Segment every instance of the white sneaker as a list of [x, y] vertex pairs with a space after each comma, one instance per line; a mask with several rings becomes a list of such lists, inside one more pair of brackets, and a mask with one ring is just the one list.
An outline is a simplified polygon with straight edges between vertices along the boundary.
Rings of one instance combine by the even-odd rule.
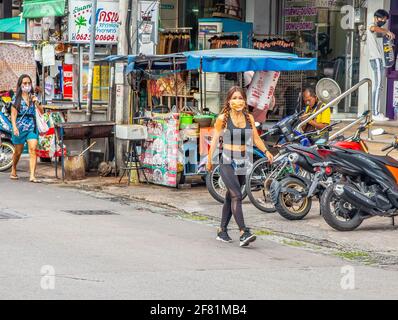
[[384, 115], [385, 114], [380, 113], [379, 115], [375, 116], [373, 116], [373, 119], [374, 121], [383, 122], [391, 120]]

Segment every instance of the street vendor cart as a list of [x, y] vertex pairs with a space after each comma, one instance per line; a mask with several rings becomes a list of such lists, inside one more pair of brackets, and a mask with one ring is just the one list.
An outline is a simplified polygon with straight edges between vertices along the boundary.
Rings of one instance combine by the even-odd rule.
[[[127, 72], [132, 80], [133, 88], [137, 97], [135, 107], [136, 115], [144, 117], [151, 117], [153, 121], [147, 121], [148, 137], [141, 149], [141, 161], [149, 181], [157, 184], [174, 187], [179, 185], [181, 176], [198, 175], [201, 161], [206, 157], [212, 134], [212, 124], [217, 115], [211, 114], [207, 111], [206, 98], [206, 73], [243, 73], [247, 71], [260, 72], [270, 70], [274, 72], [305, 70], [317, 70], [317, 59], [300, 58], [296, 55], [292, 54], [262, 51], [247, 49], [219, 49], [187, 52], [179, 54], [163, 56], [143, 56], [109, 57], [110, 60], [124, 59], [128, 60]], [[175, 88], [175, 105], [171, 110], [163, 106], [144, 108], [138, 104], [141, 87], [140, 82], [146, 77], [168, 75], [177, 78], [177, 73], [190, 72], [199, 74], [199, 105], [194, 107], [186, 105], [180, 106], [178, 102], [178, 88]], [[213, 117], [211, 122], [203, 121], [204, 125], [187, 118], [188, 115]], [[259, 94], [272, 95], [272, 92], [258, 92]], [[177, 80], [173, 83], [178, 87], [179, 83]]]

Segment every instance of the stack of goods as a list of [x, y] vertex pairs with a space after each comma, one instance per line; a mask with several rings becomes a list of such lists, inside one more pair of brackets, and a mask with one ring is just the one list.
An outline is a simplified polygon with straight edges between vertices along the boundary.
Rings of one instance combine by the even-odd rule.
[[197, 123], [193, 123], [193, 119], [194, 119], [193, 115], [188, 113], [184, 113], [180, 114], [180, 134], [183, 141], [191, 139], [196, 138], [199, 136], [199, 124]]
[[210, 48], [212, 49], [231, 48], [238, 48], [240, 43], [240, 39], [239, 36], [235, 35], [231, 35], [227, 36], [215, 36], [208, 40], [210, 43]]
[[158, 51], [158, 54], [170, 54], [188, 51], [190, 50], [191, 36], [189, 32], [166, 32], [160, 34], [160, 39]]
[[265, 39], [261, 40], [257, 39], [253, 39], [253, 48], [259, 50], [263, 50], [279, 52], [284, 53], [294, 53], [295, 43], [296, 42], [280, 38], [273, 38], [271, 39]]

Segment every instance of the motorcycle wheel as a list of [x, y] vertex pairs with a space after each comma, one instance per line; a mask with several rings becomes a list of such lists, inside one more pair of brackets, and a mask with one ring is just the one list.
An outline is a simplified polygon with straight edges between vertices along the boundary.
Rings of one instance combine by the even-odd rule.
[[[296, 221], [304, 219], [308, 214], [312, 207], [312, 199], [307, 197], [303, 198], [298, 201], [294, 201], [294, 195], [289, 192], [280, 192], [278, 196], [278, 202], [274, 205], [279, 214], [284, 218], [291, 221]], [[281, 181], [282, 188], [286, 188], [293, 189], [301, 193], [307, 189], [306, 184], [300, 180], [295, 178], [290, 177]]]
[[337, 196], [334, 191], [334, 185], [330, 185], [323, 194], [321, 200], [322, 215], [327, 224], [335, 230], [343, 232], [352, 231], [356, 229], [361, 225], [364, 220], [360, 213], [360, 210], [354, 208], [348, 203], [344, 201]]
[[275, 169], [275, 165], [270, 165], [267, 159], [261, 159], [255, 163], [251, 171], [248, 175], [246, 179], [246, 192], [252, 204], [258, 209], [263, 212], [268, 213], [274, 213], [276, 210], [274, 205], [273, 205], [270, 193], [270, 188], [272, 180], [267, 181], [267, 178], [271, 172]]
[[[220, 166], [219, 165], [214, 167], [214, 168], [211, 172], [206, 175], [206, 185], [209, 192], [212, 197], [217, 201], [223, 204], [224, 203], [227, 190], [223, 182], [219, 172], [220, 168]], [[244, 185], [242, 188], [242, 194], [244, 200], [247, 196], [246, 189]]]
[[0, 172], [3, 172], [8, 170], [12, 167], [13, 159], [13, 155], [15, 151], [15, 149], [14, 145], [8, 142], [3, 142], [0, 146]]

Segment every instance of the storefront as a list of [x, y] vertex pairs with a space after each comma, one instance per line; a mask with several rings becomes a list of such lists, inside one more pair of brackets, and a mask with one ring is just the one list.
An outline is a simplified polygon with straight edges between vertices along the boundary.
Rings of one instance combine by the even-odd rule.
[[[43, 2], [42, 0], [28, 0], [23, 3], [23, 16], [27, 21], [27, 39], [34, 47], [34, 54], [37, 66], [37, 76], [36, 81], [41, 98], [46, 109], [53, 113], [58, 113], [60, 121], [79, 122], [86, 120], [86, 110], [89, 70], [89, 51], [92, 1], [86, 0], [52, 0]], [[119, 34], [119, 0], [102, 0], [98, 1], [95, 60], [116, 53]], [[96, 62], [93, 71], [93, 121], [105, 121], [111, 118], [111, 109], [109, 105], [110, 87], [110, 70], [107, 64]], [[81, 142], [67, 145], [67, 149], [81, 150]], [[104, 153], [106, 143], [102, 141], [97, 144], [97, 151]]]
[[[398, 64], [396, 63], [392, 68], [388, 69], [387, 74], [387, 89], [386, 110], [385, 115], [392, 120], [398, 121]], [[398, 3], [392, 0], [390, 8], [390, 17], [389, 28], [394, 34], [398, 35]], [[397, 56], [397, 50], [396, 50], [398, 43], [398, 39], [396, 39], [394, 44], [395, 46], [395, 56]]]
[[[357, 6], [357, 2], [353, 0], [321, 1], [295, 1], [285, 0], [283, 9], [284, 25], [285, 34], [290, 40], [295, 42], [295, 52], [301, 56], [312, 57], [318, 57], [318, 73], [311, 76], [308, 82], [311, 85], [315, 85], [318, 80], [324, 77], [328, 77], [334, 79], [340, 86], [343, 91], [347, 90], [360, 81], [359, 76], [361, 44], [361, 36], [358, 26], [365, 24], [365, 16], [361, 7]], [[358, 94], [356, 93], [351, 97], [334, 109], [335, 117], [338, 113], [349, 114], [356, 114], [358, 111]], [[347, 15], [352, 13], [345, 6], [350, 6], [355, 9], [356, 17], [351, 17], [354, 21], [347, 20]]]
[[[45, 103], [72, 104], [79, 109], [84, 107], [87, 97], [89, 50], [89, 41], [90, 35], [89, 30], [91, 23], [91, 2], [78, 0], [60, 1], [47, 1], [45, 6], [39, 6], [42, 1], [31, 0], [24, 2], [24, 17], [27, 18], [28, 28], [27, 40], [35, 45], [35, 56], [38, 64], [39, 82], [43, 92], [42, 98]], [[115, 53], [119, 29], [119, 6], [118, 1], [99, 1], [100, 11], [97, 18], [96, 53], [98, 57], [105, 56]], [[94, 69], [94, 78], [93, 99], [95, 105], [107, 105], [109, 98], [109, 67], [97, 64]]]

